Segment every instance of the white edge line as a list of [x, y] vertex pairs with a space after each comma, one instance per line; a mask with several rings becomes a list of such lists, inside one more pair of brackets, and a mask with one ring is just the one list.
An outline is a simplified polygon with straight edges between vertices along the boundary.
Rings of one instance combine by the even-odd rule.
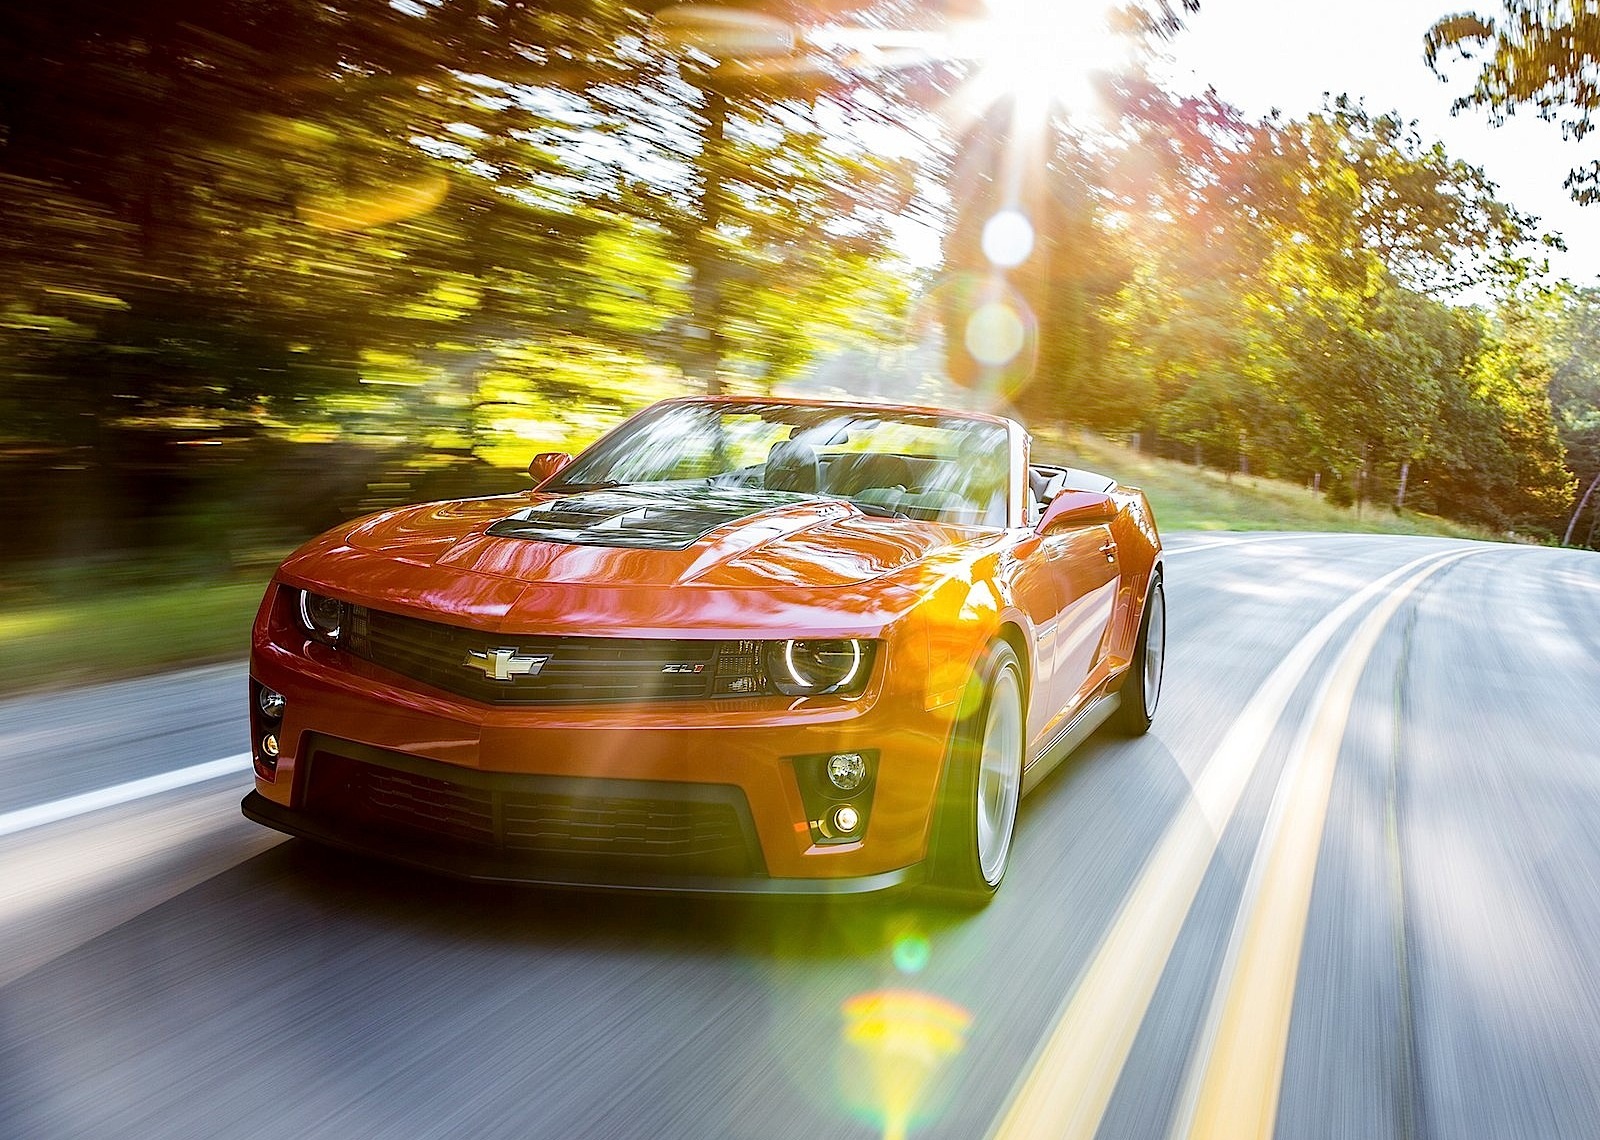
[[252, 763], [251, 753], [245, 752], [228, 757], [139, 779], [54, 801], [0, 814], [0, 838], [37, 827], [199, 783], [249, 770]]
[[[1278, 541], [1289, 541], [1309, 538], [1332, 537], [1349, 537], [1348, 532], [1306, 532], [1268, 533], [1253, 532], [1237, 537], [1225, 537], [1186, 544], [1181, 541], [1177, 546], [1163, 546], [1162, 552], [1171, 555], [1187, 554], [1228, 547]], [[1211, 532], [1222, 536], [1230, 532]]]

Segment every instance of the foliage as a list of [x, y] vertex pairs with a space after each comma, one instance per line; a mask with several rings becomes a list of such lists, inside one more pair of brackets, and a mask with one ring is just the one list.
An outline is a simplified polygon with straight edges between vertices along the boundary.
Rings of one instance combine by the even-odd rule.
[[[1215, 96], [1179, 100], [1132, 75], [1107, 86], [1118, 134], [1108, 137], [1057, 126], [1057, 149], [1030, 214], [1040, 226], [1039, 254], [1011, 276], [1039, 316], [1038, 370], [1018, 401], [1032, 413], [1118, 433], [1137, 430], [1147, 446], [1221, 467], [1320, 484], [1340, 502], [1387, 501], [1521, 532], [1557, 533], [1573, 489], [1550, 400], [1551, 377], [1527, 308], [1543, 269], [1541, 241], [1531, 219], [1500, 200], [1481, 170], [1452, 159], [1395, 114], [1375, 115], [1341, 96], [1303, 119], [1277, 115], [1252, 124]], [[1449, 300], [1468, 290], [1498, 299], [1489, 315]], [[975, 257], [970, 236], [957, 256]]]
[[1586, 504], [1581, 497], [1600, 477], [1600, 293], [1592, 288], [1565, 287], [1548, 291], [1530, 313], [1551, 368], [1549, 391], [1556, 428], [1566, 453], [1567, 467], [1576, 475], [1579, 499], [1564, 531], [1574, 544], [1595, 547], [1600, 535], [1600, 492], [1591, 493]]
[[[1559, 0], [1505, 0], [1498, 17], [1467, 12], [1449, 15], [1436, 22], [1425, 36], [1425, 59], [1442, 78], [1441, 57], [1481, 61], [1471, 90], [1455, 100], [1455, 109], [1485, 108], [1497, 126], [1520, 107], [1531, 106], [1544, 121], [1560, 121], [1564, 136], [1577, 142], [1587, 136], [1600, 103], [1600, 15], [1591, 4]], [[1600, 200], [1600, 161], [1572, 171], [1565, 183], [1577, 201], [1588, 203]]]
[[[766, 387], [796, 373], [822, 347], [883, 341], [908, 297], [887, 266], [887, 213], [905, 205], [912, 179], [904, 163], [880, 158], [860, 143], [845, 79], [770, 84], [724, 76], [716, 61], [651, 42], [648, 3], [578, 0], [539, 6], [454, 0], [417, 4], [351, 0], [165, 0], [129, 8], [72, 0], [0, 16], [0, 387], [0, 444], [48, 449], [80, 473], [56, 486], [57, 509], [78, 515], [76, 546], [88, 551], [111, 534], [110, 516], [162, 509], [142, 455], [163, 438], [169, 467], [187, 465], [176, 445], [265, 430], [355, 436], [459, 450], [491, 446], [502, 428], [549, 436], [552, 419], [582, 434], [582, 419], [672, 391], [664, 372], [693, 366], [697, 343], [715, 341], [730, 373]], [[718, 101], [726, 108], [726, 145], [713, 149], [707, 116]], [[709, 281], [718, 284], [707, 313], [699, 303]]]
[[[894, 357], [922, 383], [941, 346], [908, 344], [937, 313], [948, 372], [1018, 406], [1029, 420], [1139, 433], [1146, 446], [1214, 466], [1322, 484], [1331, 496], [1446, 512], [1504, 529], [1559, 532], [1577, 480], [1600, 468], [1597, 300], [1584, 291], [1543, 289], [1539, 236], [1478, 171], [1425, 141], [1405, 119], [1335, 97], [1311, 115], [1250, 121], [1216, 93], [1178, 98], [1131, 67], [1100, 78], [1101, 122], [1043, 114], [1024, 131], [1020, 90], [964, 117], [955, 110], [981, 62], [860, 47], [881, 31], [895, 43], [983, 16], [982, 0], [753, 0], [742, 8], [851, 35], [798, 35], [793, 50], [767, 57], [702, 33], [659, 35], [662, 0], [566, 0], [531, 6], [499, 0], [165, 0], [133, 6], [70, 0], [0, 14], [0, 451], [15, 469], [52, 469], [33, 505], [58, 559], [121, 543], [251, 535], [247, 469], [255, 441], [359, 441], [413, 457], [340, 507], [372, 509], [423, 486], [464, 485], [482, 463], [589, 440], [633, 405], [694, 387], [762, 392], [796, 381], [882, 391], [857, 375]], [[893, 258], [895, 220], [948, 215], [946, 280], [933, 290]], [[1145, 0], [1116, 7], [1114, 26], [1145, 45], [1178, 33], [1195, 0]], [[1032, 219], [1033, 255], [1003, 271], [988, 263], [983, 231], [996, 212], [1020, 208]], [[1001, 365], [976, 361], [971, 321], [997, 315], [1017, 344]], [[1436, 50], [1500, 32], [1469, 21], [1439, 32]], [[227, 504], [193, 502], [204, 486], [232, 488]]]
[[1539, 333], [1551, 365], [1550, 395], [1558, 429], [1572, 469], [1583, 476], [1600, 471], [1600, 290], [1568, 287], [1550, 291], [1535, 311], [1540, 326]]

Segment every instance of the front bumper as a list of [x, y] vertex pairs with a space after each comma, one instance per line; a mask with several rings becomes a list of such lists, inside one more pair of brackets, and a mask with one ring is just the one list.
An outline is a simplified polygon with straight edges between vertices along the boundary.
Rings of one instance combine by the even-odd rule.
[[434, 847], [422, 848], [395, 837], [350, 830], [273, 802], [258, 792], [250, 792], [240, 803], [245, 818], [285, 833], [339, 849], [454, 878], [479, 882], [641, 892], [663, 892], [705, 895], [848, 895], [871, 893], [916, 883], [922, 880], [922, 865], [853, 878], [776, 878], [762, 874], [726, 875], [662, 873], [613, 861], [587, 865], [562, 860], [545, 862], [527, 858]]
[[[723, 893], [854, 893], [891, 887], [920, 878], [944, 757], [957, 710], [954, 704], [927, 707], [923, 667], [893, 670], [889, 658], [861, 698], [813, 700], [773, 697], [626, 705], [510, 707], [484, 705], [419, 683], [316, 644], [283, 644], [258, 628], [251, 664], [252, 680], [285, 696], [275, 773], [258, 774], [255, 794], [243, 805], [247, 817], [291, 834], [473, 879]], [[431, 844], [426, 826], [409, 827], [400, 839], [353, 826], [312, 801], [318, 749], [363, 757], [386, 771], [410, 769], [477, 794], [507, 780], [668, 787], [663, 800], [692, 801], [714, 788], [735, 791], [752, 859], [707, 875], [691, 861], [663, 870], [672, 860], [609, 858], [552, 861], [508, 850], [498, 832], [471, 844]], [[864, 830], [849, 840], [819, 836], [815, 781], [800, 776], [819, 758], [843, 750], [870, 754], [878, 765], [859, 802]]]

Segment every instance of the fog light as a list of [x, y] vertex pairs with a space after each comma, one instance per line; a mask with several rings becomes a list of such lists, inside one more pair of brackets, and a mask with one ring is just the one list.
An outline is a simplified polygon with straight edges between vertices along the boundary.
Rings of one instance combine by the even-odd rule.
[[261, 750], [264, 755], [270, 758], [276, 759], [279, 755], [279, 742], [277, 736], [272, 733], [268, 733], [262, 738], [261, 745]]
[[276, 719], [282, 716], [286, 703], [284, 696], [266, 687], [259, 689], [258, 702], [261, 712], [267, 717]]
[[855, 832], [860, 823], [860, 815], [855, 807], [848, 805], [842, 805], [834, 810], [832, 814], [832, 824], [836, 834], [845, 835]]
[[864, 757], [857, 752], [831, 755], [827, 762], [826, 771], [829, 782], [836, 788], [842, 791], [853, 791], [862, 784], [866, 776], [866, 765]]

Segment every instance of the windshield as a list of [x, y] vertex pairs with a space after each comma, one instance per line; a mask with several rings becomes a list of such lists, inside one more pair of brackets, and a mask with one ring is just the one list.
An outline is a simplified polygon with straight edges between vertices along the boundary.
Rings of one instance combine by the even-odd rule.
[[547, 490], [574, 491], [624, 487], [705, 486], [754, 489], [847, 499], [869, 513], [962, 524], [1000, 526], [1005, 524], [1007, 439], [1004, 427], [992, 422], [961, 417], [888, 412], [868, 407], [813, 407], [796, 405], [703, 402], [671, 404], [646, 412], [583, 454]]

